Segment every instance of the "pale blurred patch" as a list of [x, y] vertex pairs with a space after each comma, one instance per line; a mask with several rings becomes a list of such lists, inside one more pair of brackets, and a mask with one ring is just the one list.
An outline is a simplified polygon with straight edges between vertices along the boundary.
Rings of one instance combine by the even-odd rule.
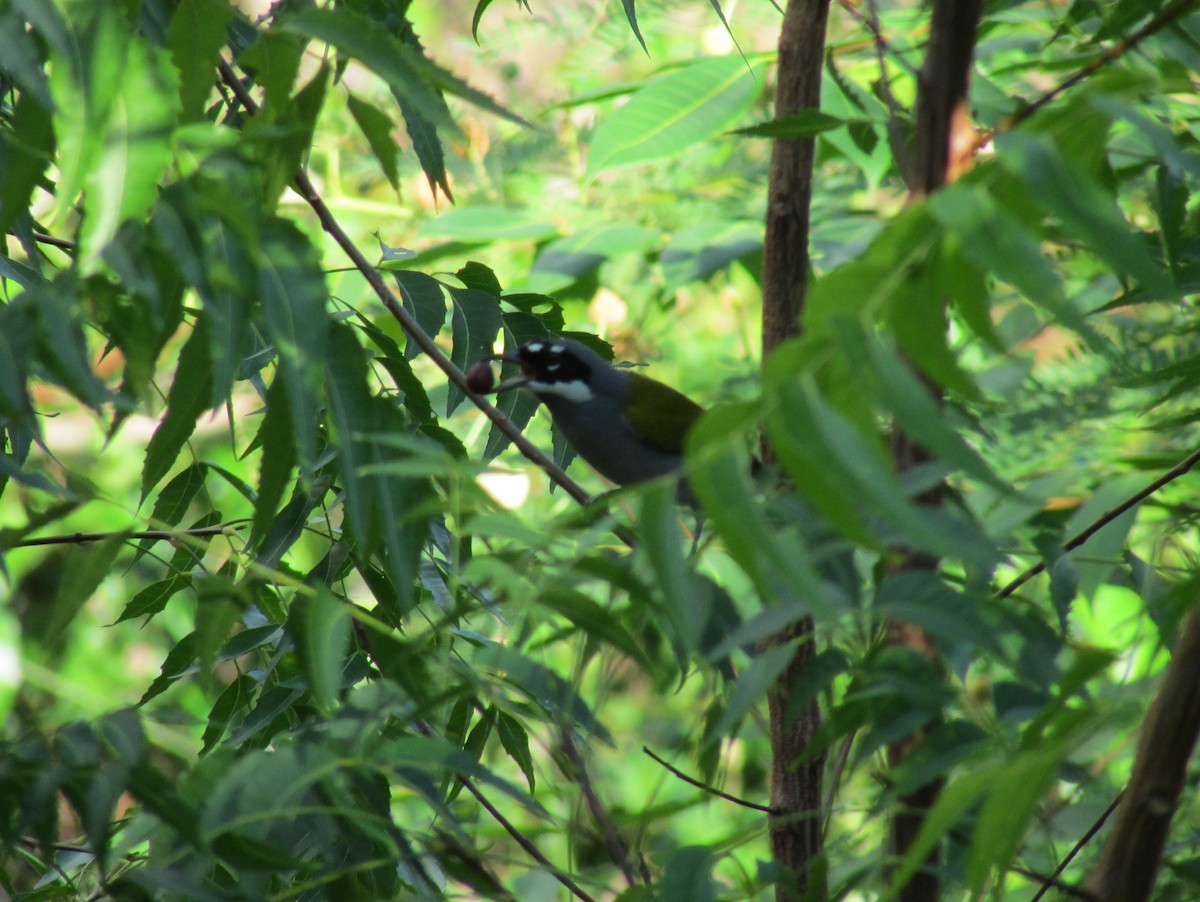
[[597, 327], [599, 331], [603, 333], [616, 327], [624, 322], [628, 313], [628, 307], [621, 297], [609, 289], [605, 288], [600, 288], [591, 302], [588, 309], [589, 318]]
[[507, 509], [516, 509], [522, 506], [528, 497], [530, 489], [530, 480], [526, 473], [503, 470], [488, 470], [477, 476], [477, 482], [498, 504]]

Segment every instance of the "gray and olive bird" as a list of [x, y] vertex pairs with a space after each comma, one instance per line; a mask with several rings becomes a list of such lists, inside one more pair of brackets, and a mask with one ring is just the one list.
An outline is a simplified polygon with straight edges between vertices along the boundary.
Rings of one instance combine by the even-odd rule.
[[581, 342], [570, 339], [552, 338], [526, 343], [513, 354], [497, 355], [489, 359], [519, 364], [522, 373], [492, 388], [491, 370], [483, 360], [467, 375], [473, 389], [482, 393], [524, 388], [532, 392], [548, 409], [556, 427], [577, 454], [610, 482], [623, 486], [675, 472], [682, 466], [684, 437], [703, 412], [701, 407], [673, 388], [628, 369], [614, 366]]

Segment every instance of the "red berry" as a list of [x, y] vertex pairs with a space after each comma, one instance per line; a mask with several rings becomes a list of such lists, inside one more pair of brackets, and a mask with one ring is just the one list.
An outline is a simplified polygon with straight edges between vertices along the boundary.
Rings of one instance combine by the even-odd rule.
[[467, 385], [474, 393], [483, 394], [488, 392], [493, 388], [494, 379], [490, 361], [480, 360], [471, 366], [466, 374]]

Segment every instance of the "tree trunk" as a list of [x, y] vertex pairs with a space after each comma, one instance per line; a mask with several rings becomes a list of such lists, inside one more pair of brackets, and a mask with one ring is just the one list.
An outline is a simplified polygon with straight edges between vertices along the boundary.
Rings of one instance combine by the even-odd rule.
[[[785, 872], [775, 892], [778, 902], [826, 897], [824, 868], [819, 864], [823, 846], [821, 802], [824, 754], [803, 757], [821, 723], [819, 706], [815, 700], [799, 713], [790, 711], [791, 687], [815, 655], [812, 619], [808, 617], [775, 639], [775, 643], [794, 642], [795, 656], [768, 695], [772, 752], [772, 815], [770, 820], [773, 860]], [[796, 335], [808, 285], [809, 253], [809, 221], [815, 141], [808, 139], [778, 139], [773, 144], [767, 205], [763, 273], [763, 359], [779, 344]], [[786, 8], [779, 42], [778, 81], [775, 115], [780, 118], [819, 106], [821, 73], [829, 0], [790, 0]], [[770, 458], [770, 449], [764, 447], [764, 457]]]

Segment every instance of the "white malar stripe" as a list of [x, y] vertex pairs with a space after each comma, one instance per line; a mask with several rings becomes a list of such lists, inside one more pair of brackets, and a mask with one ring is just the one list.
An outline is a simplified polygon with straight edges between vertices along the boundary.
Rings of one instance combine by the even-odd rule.
[[537, 394], [553, 394], [576, 403], [582, 403], [592, 399], [593, 394], [586, 382], [579, 380], [575, 380], [568, 382], [549, 382], [531, 381], [525, 386]]

